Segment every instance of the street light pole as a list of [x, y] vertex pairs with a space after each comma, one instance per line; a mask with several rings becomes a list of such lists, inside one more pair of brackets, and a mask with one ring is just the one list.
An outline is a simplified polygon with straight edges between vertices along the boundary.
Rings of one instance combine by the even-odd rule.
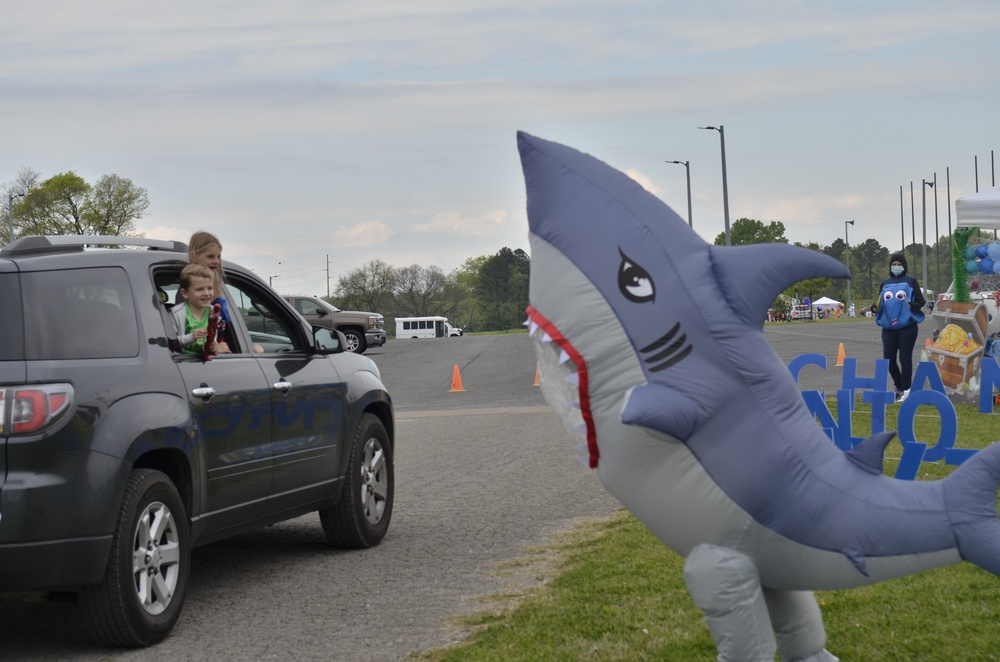
[[[848, 224], [854, 225], [855, 221], [851, 220], [849, 221], [845, 221], [845, 264], [848, 270], [848, 275], [850, 275], [849, 253]], [[851, 281], [848, 277], [847, 284], [847, 298], [848, 310], [850, 310], [851, 304]]]
[[934, 187], [934, 181], [922, 180], [922, 214], [923, 230], [922, 263], [923, 288], [927, 288], [928, 283], [927, 256], [927, 230], [926, 207], [926, 187]]
[[675, 160], [673, 161], [666, 161], [666, 163], [680, 164], [685, 166], [686, 170], [687, 188], [687, 202], [689, 226], [693, 228], [692, 206], [691, 195], [691, 186], [689, 161], [679, 161]]
[[9, 193], [8, 198], [8, 213], [9, 231], [8, 244], [15, 240], [14, 234], [13, 200], [16, 198], [21, 198], [25, 197], [25, 194], [17, 194]]
[[725, 233], [726, 245], [731, 247], [730, 225], [727, 174], [725, 145], [724, 134], [724, 125], [719, 124], [719, 127], [710, 126], [702, 127], [698, 127], [699, 129], [710, 130], [717, 130], [720, 134], [722, 171], [724, 206]]
[[272, 287], [273, 283], [273, 278], [280, 277], [280, 275], [273, 275], [269, 276], [269, 287]]

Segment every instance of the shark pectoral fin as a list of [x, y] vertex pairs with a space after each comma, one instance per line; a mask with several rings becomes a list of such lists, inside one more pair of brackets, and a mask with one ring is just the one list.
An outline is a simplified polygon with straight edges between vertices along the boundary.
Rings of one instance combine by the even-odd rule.
[[630, 425], [637, 425], [657, 430], [682, 441], [686, 440], [691, 436], [699, 421], [698, 409], [694, 402], [679, 392], [658, 384], [647, 384], [631, 389], [626, 395], [626, 403], [621, 413], [621, 421]]
[[876, 434], [866, 439], [846, 453], [847, 457], [867, 472], [874, 474], [882, 474], [884, 453], [887, 445], [896, 435], [893, 430]]
[[843, 553], [857, 570], [867, 577], [869, 576], [869, 572], [864, 555], [859, 549], [849, 549], [843, 550]]

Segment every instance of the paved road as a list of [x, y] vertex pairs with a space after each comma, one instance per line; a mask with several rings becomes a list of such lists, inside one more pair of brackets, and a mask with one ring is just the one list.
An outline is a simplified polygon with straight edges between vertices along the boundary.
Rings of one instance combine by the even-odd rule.
[[[193, 556], [192, 583], [180, 624], [166, 641], [150, 650], [121, 651], [96, 648], [90, 643], [71, 604], [30, 604], [0, 600], [0, 660], [204, 660], [268, 659], [404, 661], [409, 653], [449, 644], [460, 636], [449, 618], [481, 608], [478, 599], [503, 587], [501, 580], [487, 574], [497, 563], [517, 557], [525, 546], [543, 544], [552, 533], [569, 528], [577, 517], [605, 517], [618, 507], [592, 473], [577, 462], [571, 441], [534, 386], [535, 359], [526, 335], [400, 341], [369, 351], [394, 397], [398, 421], [396, 505], [389, 534], [381, 546], [358, 553], [327, 549], [317, 517], [308, 516], [196, 550]], [[794, 323], [767, 327], [768, 338], [785, 361], [808, 351], [827, 355], [829, 370], [808, 369], [803, 374], [803, 388], [836, 389], [841, 369], [833, 367], [841, 341], [848, 356], [857, 356], [864, 371], [880, 353], [877, 329], [869, 321], [852, 323]], [[458, 364], [464, 392], [451, 392], [453, 373]]]

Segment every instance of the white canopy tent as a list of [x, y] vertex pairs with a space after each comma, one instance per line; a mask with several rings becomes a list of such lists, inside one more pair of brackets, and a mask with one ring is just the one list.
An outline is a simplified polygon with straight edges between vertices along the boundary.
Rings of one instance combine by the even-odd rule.
[[842, 302], [824, 296], [812, 302], [813, 309], [824, 310], [831, 308], [836, 308], [843, 305]]
[[1000, 187], [994, 187], [957, 199], [955, 204], [956, 209], [957, 227], [970, 227], [974, 226], [986, 229], [1000, 229]]

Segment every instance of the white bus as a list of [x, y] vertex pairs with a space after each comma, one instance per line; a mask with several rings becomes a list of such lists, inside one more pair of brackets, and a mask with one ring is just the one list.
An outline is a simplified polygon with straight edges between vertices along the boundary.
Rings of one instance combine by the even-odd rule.
[[450, 325], [446, 317], [438, 316], [425, 316], [423, 317], [408, 317], [396, 318], [396, 339], [415, 338], [456, 337], [463, 335], [463, 329]]

